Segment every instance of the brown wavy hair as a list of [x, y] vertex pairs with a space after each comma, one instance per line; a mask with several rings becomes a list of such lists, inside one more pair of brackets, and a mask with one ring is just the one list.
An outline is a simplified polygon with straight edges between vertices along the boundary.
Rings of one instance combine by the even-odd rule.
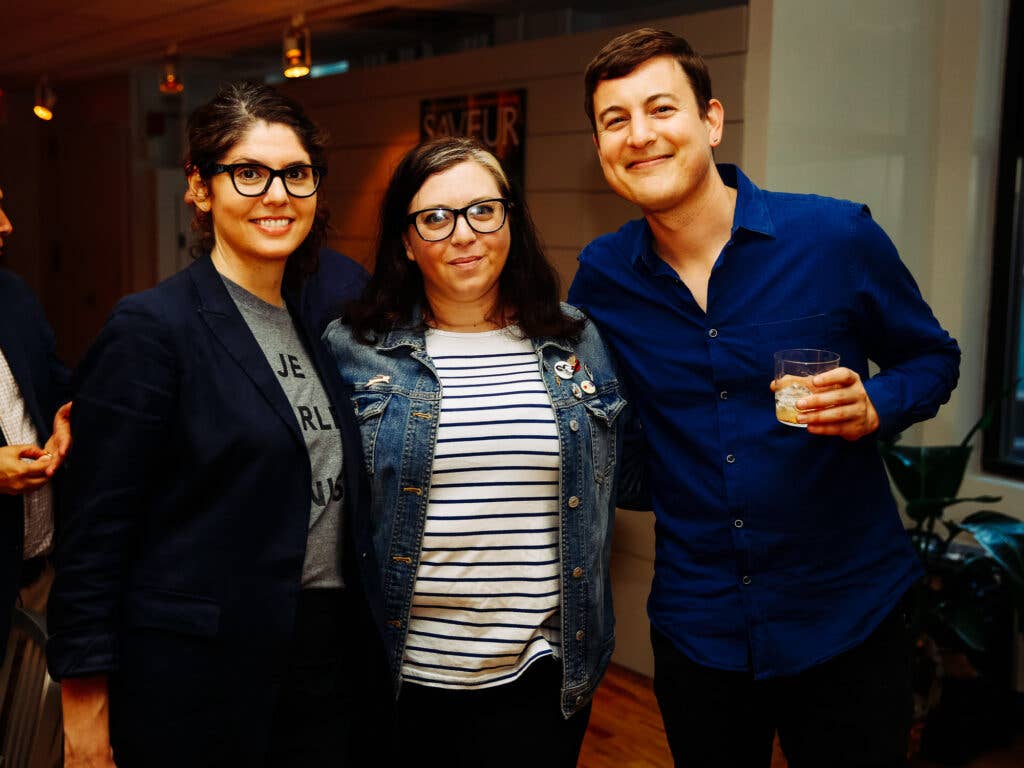
[[[446, 137], [424, 142], [410, 150], [397, 165], [385, 192], [380, 213], [374, 270], [361, 298], [348, 306], [344, 318], [352, 327], [355, 338], [366, 344], [372, 344], [395, 327], [425, 328], [422, 312], [429, 312], [421, 271], [415, 262], [407, 258], [403, 238], [409, 231], [408, 213], [411, 201], [429, 177], [465, 162], [475, 162], [489, 172], [496, 181], [501, 196], [510, 202], [507, 224], [510, 228], [510, 251], [499, 279], [498, 311], [505, 317], [515, 321], [527, 338], [549, 337], [576, 340], [582, 331], [584, 321], [568, 317], [561, 312], [559, 276], [545, 255], [521, 190], [509, 181], [498, 160], [474, 139], [460, 137]], [[412, 316], [416, 307], [421, 309], [420, 316]]]
[[[249, 81], [225, 84], [212, 100], [196, 109], [189, 118], [187, 126], [187, 147], [184, 163], [186, 178], [197, 172], [205, 184], [209, 186], [212, 167], [219, 162], [256, 122], [282, 124], [292, 129], [314, 165], [327, 169], [326, 136], [306, 114], [298, 103], [265, 84]], [[285, 268], [284, 285], [295, 289], [304, 278], [317, 270], [319, 251], [328, 229], [329, 215], [322, 193], [318, 190], [316, 208], [311, 230], [301, 244], [289, 257]], [[211, 212], [203, 212], [193, 205], [194, 214], [192, 223], [195, 239], [192, 249], [193, 258], [209, 254], [214, 246], [213, 218]]]

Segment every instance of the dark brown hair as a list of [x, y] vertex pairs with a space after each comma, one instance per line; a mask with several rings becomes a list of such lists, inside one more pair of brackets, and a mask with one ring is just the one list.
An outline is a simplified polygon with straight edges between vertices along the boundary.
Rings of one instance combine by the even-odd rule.
[[477, 162], [494, 177], [501, 195], [510, 203], [506, 226], [510, 227], [510, 248], [507, 260], [499, 278], [499, 311], [507, 318], [515, 320], [526, 337], [535, 338], [547, 336], [575, 340], [582, 331], [583, 321], [567, 317], [561, 312], [558, 274], [545, 256], [523, 196], [516, 186], [511, 184], [497, 159], [473, 139], [450, 137], [428, 141], [413, 148], [402, 158], [391, 177], [381, 207], [374, 270], [361, 299], [349, 306], [345, 316], [358, 340], [370, 345], [395, 327], [424, 328], [423, 316], [413, 316], [414, 307], [429, 311], [421, 273], [415, 262], [407, 258], [403, 237], [411, 231], [408, 217], [411, 201], [429, 177], [465, 162]]
[[624, 77], [643, 64], [657, 57], [667, 56], [675, 59], [683, 70], [695, 95], [700, 117], [705, 118], [712, 94], [710, 77], [704, 59], [694, 51], [685, 39], [667, 31], [648, 28], [642, 28], [621, 35], [609, 41], [590, 62], [584, 75], [585, 85], [584, 109], [595, 134], [597, 129], [593, 103], [594, 92], [602, 81]]
[[[219, 162], [255, 123], [282, 124], [292, 129], [310, 158], [312, 164], [326, 168], [326, 137], [308, 117], [298, 103], [262, 83], [243, 81], [224, 85], [212, 100], [196, 109], [189, 118], [187, 128], [187, 147], [184, 165], [186, 177], [197, 171], [204, 182], [209, 187], [212, 167]], [[307, 275], [317, 271], [318, 254], [327, 229], [329, 214], [323, 200], [322, 192], [318, 191], [313, 225], [308, 235], [288, 259], [284, 281], [287, 287], [296, 288]], [[213, 215], [194, 206], [193, 229], [197, 236], [192, 249], [194, 256], [207, 255], [214, 246]]]

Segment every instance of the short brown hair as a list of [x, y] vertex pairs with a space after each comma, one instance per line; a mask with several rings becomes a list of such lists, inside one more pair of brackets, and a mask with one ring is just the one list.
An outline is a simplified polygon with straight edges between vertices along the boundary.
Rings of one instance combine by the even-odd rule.
[[706, 64], [701, 56], [694, 51], [685, 39], [667, 31], [648, 28], [642, 28], [618, 36], [607, 43], [591, 61], [585, 72], [585, 93], [584, 108], [593, 130], [596, 134], [596, 122], [593, 104], [594, 91], [602, 81], [624, 77], [643, 64], [657, 57], [666, 56], [673, 58], [680, 64], [694, 93], [701, 119], [706, 116], [711, 97], [711, 82]]

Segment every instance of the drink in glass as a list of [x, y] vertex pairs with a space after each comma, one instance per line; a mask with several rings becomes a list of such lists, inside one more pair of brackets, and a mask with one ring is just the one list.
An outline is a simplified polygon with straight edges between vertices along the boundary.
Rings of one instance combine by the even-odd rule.
[[789, 349], [776, 352], [774, 356], [774, 366], [776, 386], [775, 395], [776, 416], [778, 421], [788, 426], [804, 428], [808, 425], [797, 422], [797, 416], [801, 412], [795, 405], [799, 400], [814, 393], [814, 388], [811, 382], [813, 376], [837, 368], [840, 360], [839, 355], [827, 350], [817, 349]]

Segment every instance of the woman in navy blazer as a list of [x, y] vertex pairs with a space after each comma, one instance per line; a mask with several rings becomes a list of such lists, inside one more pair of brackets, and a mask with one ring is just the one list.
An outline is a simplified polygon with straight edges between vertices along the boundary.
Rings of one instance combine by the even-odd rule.
[[[331, 364], [302, 314], [296, 288], [314, 263], [327, 218], [316, 190], [326, 170], [323, 140], [299, 106], [263, 85], [230, 85], [190, 118], [186, 169], [204, 254], [190, 267], [155, 288], [120, 301], [78, 372], [72, 428], [77, 442], [70, 463], [70, 508], [57, 524], [57, 575], [50, 601], [49, 664], [63, 685], [66, 765], [193, 766], [344, 764], [351, 692], [344, 644], [353, 634], [356, 577], [339, 550], [337, 575], [349, 589], [306, 589], [307, 538], [314, 547], [310, 512], [314, 500], [341, 496], [345, 525], [362, 503], [360, 441], [350, 408], [341, 405]], [[243, 308], [254, 305], [272, 311], [286, 305], [308, 363], [303, 378], [317, 376], [330, 403], [311, 422], [288, 394], [274, 359]], [[337, 431], [342, 467], [336, 483], [319, 484], [311, 469], [317, 451], [307, 447], [309, 427]]]

